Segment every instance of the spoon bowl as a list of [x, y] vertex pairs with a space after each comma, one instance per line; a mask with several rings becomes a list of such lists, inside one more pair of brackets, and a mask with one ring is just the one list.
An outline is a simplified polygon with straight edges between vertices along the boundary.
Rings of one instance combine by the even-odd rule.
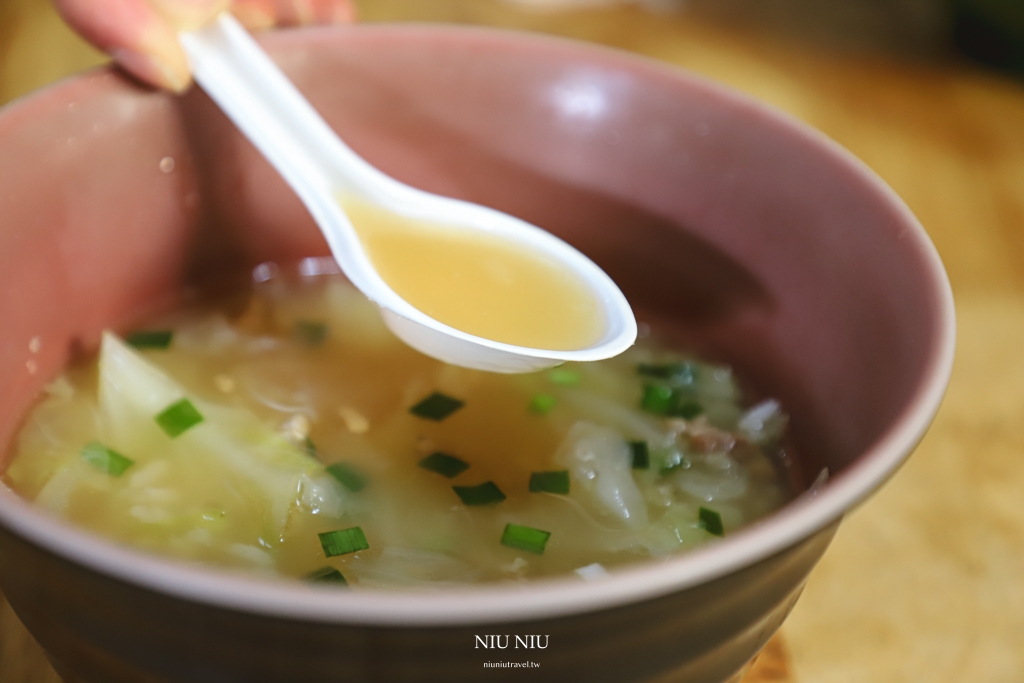
[[[204, 28], [179, 34], [196, 81], [292, 187], [322, 231], [335, 259], [350, 281], [381, 308], [384, 322], [400, 339], [417, 350], [448, 363], [494, 372], [515, 373], [536, 371], [568, 361], [593, 361], [615, 356], [635, 343], [637, 324], [627, 300], [609, 276], [579, 251], [546, 231], [514, 217], [480, 205], [428, 193], [395, 180], [369, 164], [343, 142], [238, 22], [226, 13]], [[424, 231], [431, 225], [475, 230], [555, 261], [591, 293], [600, 309], [604, 329], [598, 339], [584, 348], [565, 350], [531, 348], [497, 341], [463, 331], [433, 318], [398, 295], [378, 273], [354, 226], [339, 202], [339, 197], [354, 197], [401, 217], [424, 223]]]

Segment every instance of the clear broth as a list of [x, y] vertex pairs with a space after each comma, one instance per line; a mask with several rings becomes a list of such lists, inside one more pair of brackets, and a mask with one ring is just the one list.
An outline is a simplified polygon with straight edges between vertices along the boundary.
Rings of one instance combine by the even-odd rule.
[[[527, 375], [497, 375], [442, 364], [403, 345], [383, 326], [376, 308], [339, 276], [279, 277], [255, 285], [244, 314], [234, 317], [210, 308], [181, 310], [147, 326], [175, 330], [168, 349], [130, 350], [113, 341], [102, 357], [75, 365], [51, 385], [22, 428], [5, 480], [20, 494], [73, 523], [127, 545], [186, 561], [298, 578], [331, 566], [356, 587], [426, 586], [523, 579], [574, 572], [587, 577], [622, 564], [690, 549], [715, 539], [701, 519], [701, 506], [720, 514], [726, 535], [780, 507], [793, 497], [777, 457], [785, 417], [778, 411], [754, 425], [729, 368], [701, 363], [648, 339], [618, 358]], [[154, 427], [152, 410], [139, 407], [147, 394], [180, 391], [204, 412], [205, 421], [174, 440]], [[703, 410], [688, 420], [641, 409], [647, 387], [673, 384]], [[328, 558], [317, 534], [359, 526], [370, 548]], [[511, 523], [551, 532], [542, 555], [501, 544], [503, 530]], [[97, 440], [134, 461], [119, 477], [83, 459], [83, 445]], [[441, 421], [420, 418], [409, 409], [436, 391], [461, 400], [465, 405]], [[500, 504], [463, 505], [452, 486], [473, 486], [490, 480], [507, 496]], [[434, 451], [454, 455], [470, 466], [451, 480], [418, 464]], [[529, 491], [532, 473], [569, 471], [569, 495]], [[326, 474], [323, 467], [340, 462], [364, 478], [366, 487], [354, 493]], [[649, 444], [649, 468], [633, 469], [630, 443]], [[650, 374], [650, 368], [687, 368], [689, 374], [669, 379]]]

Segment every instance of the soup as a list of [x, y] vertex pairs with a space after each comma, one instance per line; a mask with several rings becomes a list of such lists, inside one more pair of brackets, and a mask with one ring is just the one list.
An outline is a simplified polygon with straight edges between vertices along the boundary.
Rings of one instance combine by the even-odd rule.
[[574, 350], [587, 348], [601, 340], [605, 325], [601, 304], [583, 281], [571, 273], [556, 259], [478, 230], [427, 224], [391, 213], [363, 201], [347, 198], [341, 202], [377, 272], [396, 294], [425, 314], [451, 327], [476, 336], [508, 344], [546, 350]]
[[746, 406], [730, 368], [700, 362], [648, 338], [617, 358], [526, 375], [498, 375], [446, 365], [404, 346], [385, 328], [375, 307], [338, 275], [267, 277], [274, 269], [263, 265], [243, 313], [231, 316], [216, 307], [185, 308], [122, 338], [107, 332], [97, 357], [75, 365], [50, 384], [20, 431], [5, 479], [21, 496], [81, 527], [140, 549], [190, 562], [362, 588], [461, 584], [575, 573], [590, 579], [618, 565], [690, 549], [730, 533], [780, 507], [792, 497], [780, 446], [787, 419], [774, 400]]

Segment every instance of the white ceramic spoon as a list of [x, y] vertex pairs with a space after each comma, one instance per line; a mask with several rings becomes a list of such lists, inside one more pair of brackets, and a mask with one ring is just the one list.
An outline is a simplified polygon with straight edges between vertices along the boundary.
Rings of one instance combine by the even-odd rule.
[[[525, 222], [489, 208], [424, 192], [388, 177], [358, 156], [339, 138], [239, 23], [226, 13], [205, 28], [179, 35], [197, 82], [277, 170], [299, 196], [322, 231], [337, 262], [350, 281], [381, 308], [384, 321], [399, 338], [425, 354], [456, 365], [497, 372], [528, 372], [570, 361], [593, 361], [617, 355], [634, 343], [638, 327], [626, 299], [610, 278], [587, 257], [551, 234]], [[468, 334], [429, 317], [397, 295], [378, 274], [336, 198], [351, 195], [399, 215], [438, 224], [482, 230], [552, 256], [592, 288], [602, 306], [606, 323], [603, 338], [586, 349], [559, 351], [514, 346]]]

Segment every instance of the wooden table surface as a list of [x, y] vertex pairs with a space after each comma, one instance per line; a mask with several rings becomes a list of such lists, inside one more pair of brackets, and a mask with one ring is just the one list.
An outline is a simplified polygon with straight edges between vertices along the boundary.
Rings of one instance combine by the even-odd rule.
[[[748, 680], [811, 683], [871, 682], [1018, 683], [1024, 679], [1024, 85], [962, 65], [901, 63], [878, 56], [836, 53], [742, 30], [703, 23], [687, 15], [652, 13], [632, 4], [605, 3], [601, 8], [538, 13], [510, 0], [367, 0], [359, 3], [365, 20], [434, 19], [524, 28], [595, 41], [642, 53], [713, 77], [771, 103], [824, 131], [866, 161], [907, 201], [931, 235], [948, 269], [956, 297], [959, 320], [958, 352], [949, 393], [935, 423], [914, 456], [881, 493], [849, 516], [777, 640]], [[100, 60], [63, 28], [44, 0], [0, 0], [0, 103]], [[0, 682], [43, 683], [57, 680], [5, 605], [0, 608]]]

